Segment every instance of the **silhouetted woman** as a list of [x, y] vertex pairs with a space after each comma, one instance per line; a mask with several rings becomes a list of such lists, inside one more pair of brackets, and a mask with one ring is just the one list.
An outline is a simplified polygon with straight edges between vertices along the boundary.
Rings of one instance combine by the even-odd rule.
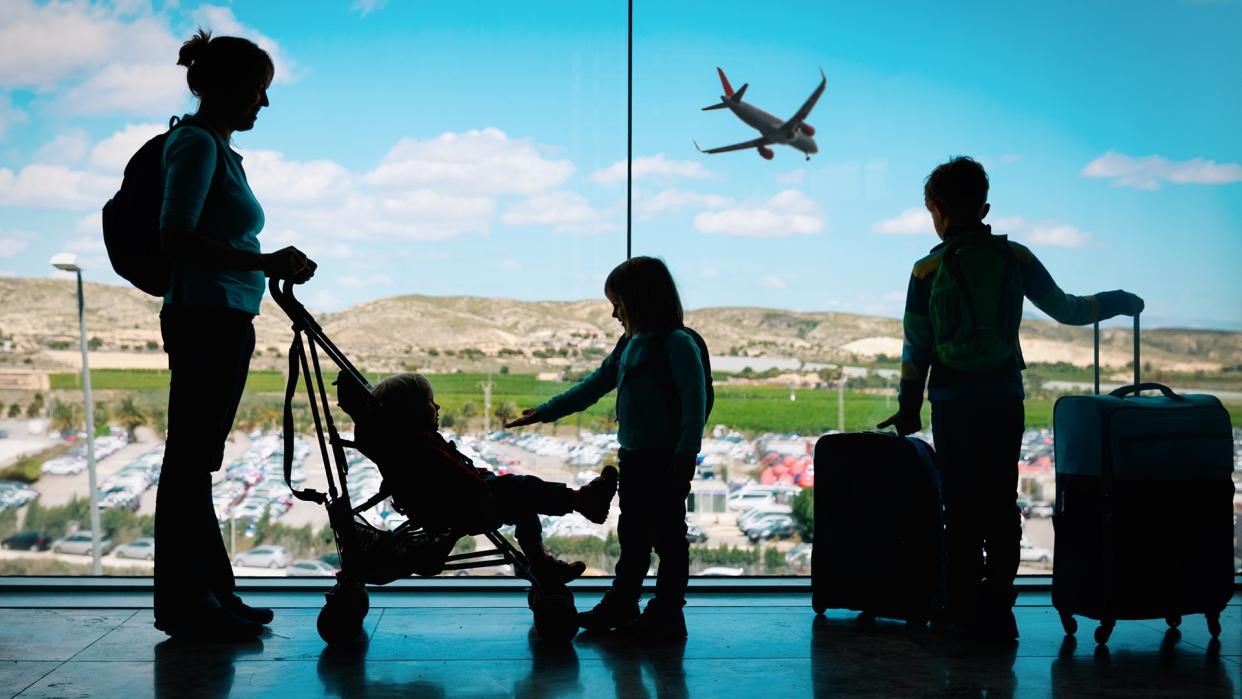
[[233, 132], [251, 130], [261, 109], [269, 105], [266, 92], [275, 72], [270, 56], [249, 40], [233, 37], [214, 37], [200, 29], [180, 50], [178, 64], [188, 67], [187, 81], [200, 106], [196, 114], [187, 116], [173, 128], [163, 149], [164, 198], [160, 216], [161, 243], [174, 271], [161, 314], [161, 329], [171, 371], [167, 444], [156, 504], [155, 626], [173, 636], [237, 640], [256, 638], [273, 616], [272, 610], [247, 606], [235, 593], [234, 577], [212, 503], [212, 473], [221, 468], [225, 446], [243, 390], [254, 345], [253, 317], [258, 314], [267, 276], [304, 281], [312, 275], [316, 265], [292, 246], [270, 254], [261, 253], [258, 238], [265, 216], [247, 183], [241, 156], [228, 146]]

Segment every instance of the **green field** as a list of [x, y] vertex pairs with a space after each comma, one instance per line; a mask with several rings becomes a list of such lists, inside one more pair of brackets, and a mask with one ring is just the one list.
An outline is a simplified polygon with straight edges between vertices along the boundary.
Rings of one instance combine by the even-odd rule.
[[[789, 388], [767, 385], [717, 385], [715, 406], [709, 424], [722, 424], [748, 432], [785, 432], [814, 433], [838, 427], [838, 399], [835, 390], [798, 389], [791, 401]], [[530, 374], [494, 374], [493, 378], [492, 409], [509, 402], [519, 410], [537, 405], [572, 385], [561, 381], [540, 381]], [[437, 397], [444, 410], [460, 416], [465, 405], [471, 402], [479, 416], [483, 407], [482, 385], [487, 379], [485, 374], [431, 374]], [[146, 393], [158, 401], [158, 393], [167, 391], [169, 376], [166, 370], [111, 370], [92, 370], [92, 387], [99, 391], [133, 391]], [[869, 429], [895, 411], [895, 401], [872, 393], [847, 391], [845, 395], [846, 430]], [[276, 371], [255, 371], [248, 376], [247, 393], [252, 399], [277, 400], [284, 392], [284, 377]], [[1054, 398], [1031, 398], [1026, 401], [1026, 424], [1031, 427], [1050, 427]], [[607, 397], [580, 417], [570, 417], [561, 422], [599, 428], [605, 427], [614, 403], [612, 397]], [[51, 387], [59, 392], [80, 389], [80, 375], [75, 373], [51, 374]], [[1234, 424], [1242, 424], [1242, 405], [1228, 405]], [[367, 376], [374, 383], [382, 379], [384, 373]], [[924, 424], [929, 425], [928, 408], [924, 405]]]

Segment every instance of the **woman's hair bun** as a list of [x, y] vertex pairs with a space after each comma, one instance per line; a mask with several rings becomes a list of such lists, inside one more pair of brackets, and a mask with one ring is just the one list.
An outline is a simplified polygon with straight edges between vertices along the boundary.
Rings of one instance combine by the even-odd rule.
[[195, 34], [187, 41], [183, 44], [179, 52], [177, 64], [188, 68], [192, 66], [194, 62], [202, 56], [211, 40], [211, 35], [210, 31], [199, 28]]

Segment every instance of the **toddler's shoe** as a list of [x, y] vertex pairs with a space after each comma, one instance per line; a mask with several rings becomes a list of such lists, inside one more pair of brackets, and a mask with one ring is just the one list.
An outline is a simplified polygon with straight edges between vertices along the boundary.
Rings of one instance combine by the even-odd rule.
[[600, 475], [577, 491], [575, 509], [593, 523], [601, 524], [606, 521], [612, 499], [616, 495], [619, 473], [615, 466], [606, 466]]
[[585, 562], [577, 561], [572, 563], [560, 560], [549, 555], [532, 564], [532, 569], [541, 584], [554, 586], [563, 585], [581, 576], [586, 570]]

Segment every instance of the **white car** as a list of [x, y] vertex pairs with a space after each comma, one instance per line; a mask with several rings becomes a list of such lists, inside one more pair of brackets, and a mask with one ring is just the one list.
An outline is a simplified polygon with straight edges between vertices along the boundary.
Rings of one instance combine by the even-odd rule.
[[336, 568], [323, 561], [310, 559], [295, 561], [289, 565], [286, 571], [286, 575], [292, 577], [333, 577], [337, 572]]
[[47, 461], [41, 467], [42, 473], [46, 475], [76, 475], [86, 468], [86, 460], [78, 457], [70, 456], [61, 456]]
[[1052, 558], [1052, 553], [1047, 549], [1035, 545], [1024, 538], [1021, 542], [1020, 549], [1020, 560], [1024, 562], [1033, 562], [1042, 564], [1046, 564], [1050, 562]]
[[[92, 538], [92, 531], [84, 530], [67, 536], [53, 543], [50, 550], [54, 553], [91, 555], [93, 545]], [[114, 543], [110, 535], [103, 533], [100, 540], [100, 549], [101, 555], [110, 550]]]
[[744, 574], [744, 569], [739, 567], [735, 567], [714, 566], [705, 569], [698, 574], [702, 576], [740, 576]]
[[281, 546], [271, 545], [265, 545], [250, 550], [236, 556], [233, 561], [233, 566], [247, 567], [285, 568], [291, 563], [292, 557], [288, 550]]
[[154, 538], [140, 538], [128, 543], [120, 546], [115, 549], [114, 554], [117, 558], [123, 558], [140, 559], [150, 561], [154, 559]]

